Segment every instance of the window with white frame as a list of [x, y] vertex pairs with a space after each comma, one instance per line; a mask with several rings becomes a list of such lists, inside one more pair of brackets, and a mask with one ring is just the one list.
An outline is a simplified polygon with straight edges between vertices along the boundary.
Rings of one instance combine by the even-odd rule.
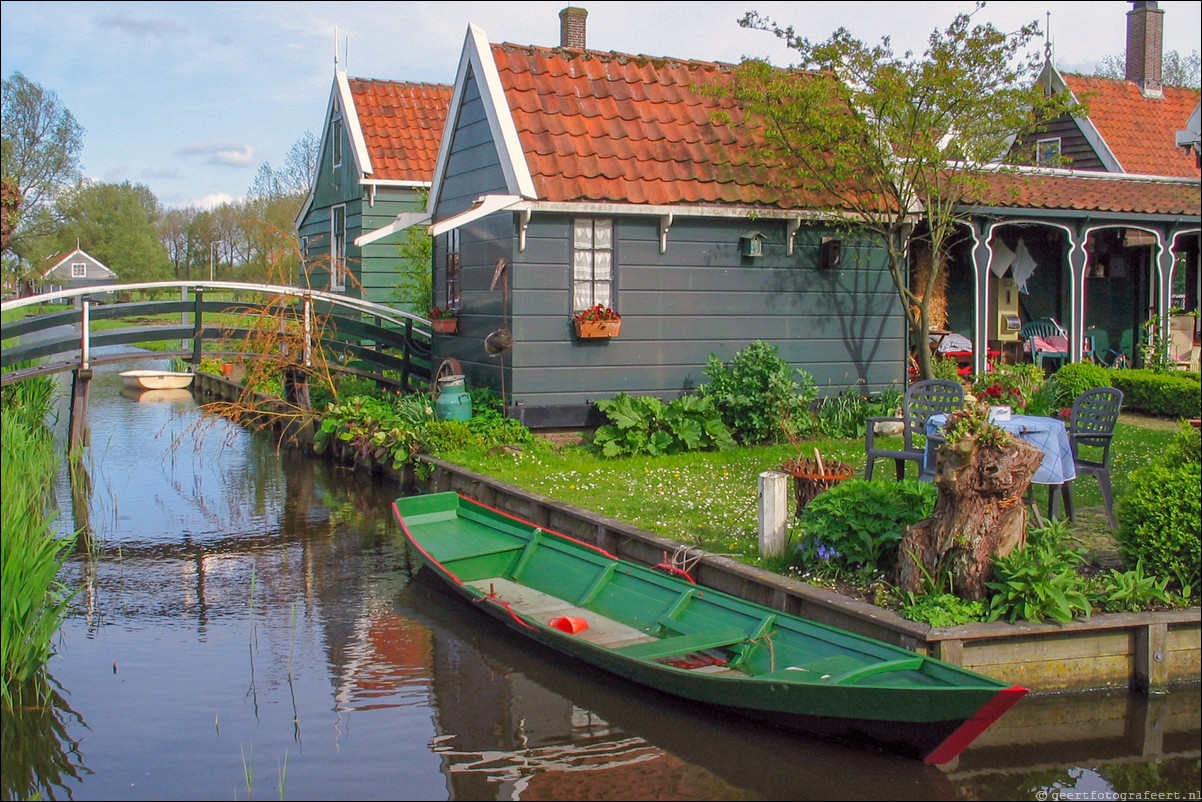
[[71, 263], [71, 274], [72, 278], [86, 278], [87, 274], [87, 267], [86, 263]]
[[346, 261], [346, 228], [345, 205], [332, 207], [330, 249], [330, 290], [341, 290], [345, 288]]
[[332, 166], [337, 167], [342, 163], [343, 149], [342, 143], [343, 133], [343, 122], [341, 113], [336, 106], [331, 127], [331, 144]]
[[458, 314], [460, 306], [461, 245], [461, 239], [460, 230], [456, 228], [447, 233], [445, 268], [446, 266], [445, 305], [444, 309]]
[[614, 301], [613, 221], [609, 219], [578, 218], [573, 221], [573, 285], [573, 311], [580, 311], [598, 304], [604, 307], [613, 307]]
[[1053, 167], [1059, 164], [1061, 153], [1061, 138], [1057, 137], [1053, 138], [1037, 140], [1035, 151], [1035, 160], [1037, 165]]

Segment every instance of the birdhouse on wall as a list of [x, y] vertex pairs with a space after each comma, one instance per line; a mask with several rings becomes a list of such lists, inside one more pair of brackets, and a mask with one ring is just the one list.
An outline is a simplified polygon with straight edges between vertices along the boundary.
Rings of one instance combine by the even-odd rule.
[[763, 255], [763, 244], [766, 238], [766, 236], [755, 230], [740, 237], [740, 252], [742, 256], [749, 257], [758, 257]]

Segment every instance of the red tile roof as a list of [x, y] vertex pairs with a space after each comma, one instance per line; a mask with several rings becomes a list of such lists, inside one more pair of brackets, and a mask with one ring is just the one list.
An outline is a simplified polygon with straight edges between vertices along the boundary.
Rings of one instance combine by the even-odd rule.
[[356, 111], [374, 171], [371, 177], [376, 179], [427, 182], [432, 180], [442, 132], [452, 92], [452, 86], [440, 84], [400, 82], [355, 78], [349, 78], [348, 82], [353, 96]]
[[1106, 212], [1140, 214], [1199, 215], [1202, 211], [1202, 192], [1198, 181], [1186, 179], [1172, 181], [1125, 178], [1118, 174], [1057, 171], [1053, 173], [995, 174], [988, 178], [988, 188], [977, 201], [981, 205], [1008, 208]]
[[[621, 54], [497, 44], [490, 47], [539, 199], [556, 202], [613, 202], [643, 204], [694, 204], [741, 205], [795, 209], [830, 208], [817, 194], [781, 183], [786, 174], [756, 157], [759, 134], [712, 121], [719, 110], [739, 122], [743, 112], [731, 102], [715, 99], [702, 88], [728, 83], [734, 65]], [[1199, 213], [1199, 185], [1069, 175], [1061, 172], [1036, 178], [994, 174], [981, 204], [1033, 209], [1179, 214]], [[1167, 162], [1191, 167], [1192, 159], [1173, 147], [1175, 129], [1183, 126], [1198, 97], [1187, 103], [1183, 91], [1166, 87], [1168, 102], [1143, 115], [1161, 120], [1154, 131], [1149, 120], [1133, 139], [1159, 140], [1167, 130]], [[1162, 174], [1169, 168], [1136, 161], [1136, 146], [1115, 150], [1130, 172]], [[1103, 125], [1114, 117], [1101, 103], [1096, 107]], [[1197, 179], [1197, 168], [1182, 177]]]
[[774, 185], [768, 165], [754, 160], [752, 135], [712, 121], [714, 114], [722, 110], [741, 120], [741, 111], [731, 103], [708, 96], [701, 88], [728, 83], [734, 65], [622, 54], [498, 44], [491, 49], [539, 199], [561, 202], [580, 201], [649, 204], [706, 204], [766, 206], [785, 208], [816, 208], [820, 199], [793, 186]]
[[1131, 81], [1070, 74], [1062, 74], [1063, 79], [1078, 100], [1088, 106], [1090, 119], [1118, 160], [1125, 172], [1140, 174], [1198, 178], [1200, 174], [1195, 156], [1175, 146], [1175, 132], [1182, 129], [1199, 101], [1200, 93], [1195, 89], [1167, 86], [1163, 87], [1163, 98], [1145, 98], [1137, 85]]

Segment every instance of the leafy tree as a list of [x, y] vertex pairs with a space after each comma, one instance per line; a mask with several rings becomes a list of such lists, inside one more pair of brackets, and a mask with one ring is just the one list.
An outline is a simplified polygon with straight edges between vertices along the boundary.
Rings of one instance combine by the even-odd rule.
[[72, 250], [78, 245], [116, 272], [121, 282], [166, 281], [172, 276], [167, 252], [161, 241], [158, 224], [161, 213], [157, 199], [147, 186], [125, 182], [120, 184], [104, 183], [82, 183], [60, 197], [56, 205], [62, 222], [57, 232], [43, 242], [57, 252]]
[[[986, 179], [980, 167], [1006, 154], [1012, 137], [1019, 139], [1069, 108], [1066, 97], [1046, 97], [1034, 81], [1041, 65], [1038, 54], [1024, 52], [1040, 31], [1035, 23], [1008, 34], [988, 24], [974, 25], [970, 14], [958, 14], [945, 31], [933, 31], [923, 55], [895, 54], [887, 37], [875, 46], [866, 45], [841, 28], [824, 42], [814, 42], [752, 11], [739, 22], [742, 27], [766, 31], [783, 40], [796, 56], [796, 66], [781, 70], [761, 60], [747, 59], [735, 69], [729, 86], [714, 91], [737, 102], [747, 114], [732, 122], [763, 142], [762, 155], [785, 186], [798, 186], [828, 199], [822, 207], [834, 222], [879, 241], [886, 251], [889, 270], [916, 341], [925, 344], [929, 323], [929, 300], [946, 260], [947, 244], [968, 219], [963, 205], [984, 188]], [[915, 244], [914, 228], [919, 219], [925, 224], [919, 236], [934, 258], [924, 286], [910, 290], [906, 251]], [[923, 376], [933, 376], [928, 348], [915, 349]]]
[[83, 144], [83, 129], [54, 93], [29, 80], [19, 72], [14, 72], [10, 78], [2, 82], [2, 156], [0, 170], [6, 185], [5, 196], [9, 194], [9, 183], [13, 184], [20, 202], [11, 208], [6, 199], [4, 210], [6, 230], [11, 220], [12, 230], [4, 237], [3, 250], [16, 249], [21, 240], [49, 232], [57, 218], [50, 212], [60, 191], [74, 184], [79, 175], [79, 157]]
[[[1162, 84], [1199, 89], [1202, 85], [1202, 60], [1197, 50], [1185, 56], [1178, 51], [1169, 51], [1163, 54], [1162, 69]], [[1115, 79], [1126, 79], [1126, 63], [1125, 54], [1105, 56], [1097, 67], [1094, 74], [1099, 77]]]

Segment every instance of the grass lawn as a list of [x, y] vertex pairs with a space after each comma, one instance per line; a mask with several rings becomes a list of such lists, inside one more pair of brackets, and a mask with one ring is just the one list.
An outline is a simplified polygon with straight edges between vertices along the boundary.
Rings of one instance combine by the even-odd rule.
[[[796, 452], [792, 446], [784, 445], [719, 452], [692, 453], [667, 457], [639, 457], [610, 460], [599, 458], [580, 445], [564, 447], [538, 446], [517, 454], [456, 453], [442, 455], [455, 463], [544, 495], [622, 520], [656, 533], [718, 553], [757, 563], [757, 481], [759, 473], [777, 467]], [[1118, 425], [1112, 451], [1112, 480], [1117, 504], [1130, 489], [1130, 472], [1152, 461], [1172, 439], [1177, 429], [1175, 422], [1125, 415]], [[1074, 533], [1095, 551], [1113, 554], [1115, 547], [1096, 479], [1085, 477], [1077, 481], [1073, 497], [1079, 514]], [[848, 462], [862, 475], [865, 460], [863, 440], [829, 440], [804, 443], [806, 456], [818, 447], [825, 458]], [[873, 481], [894, 482], [893, 465], [879, 462]], [[1036, 488], [1041, 511], [1046, 511], [1046, 491]], [[917, 475], [914, 466], [907, 465], [908, 476]]]

